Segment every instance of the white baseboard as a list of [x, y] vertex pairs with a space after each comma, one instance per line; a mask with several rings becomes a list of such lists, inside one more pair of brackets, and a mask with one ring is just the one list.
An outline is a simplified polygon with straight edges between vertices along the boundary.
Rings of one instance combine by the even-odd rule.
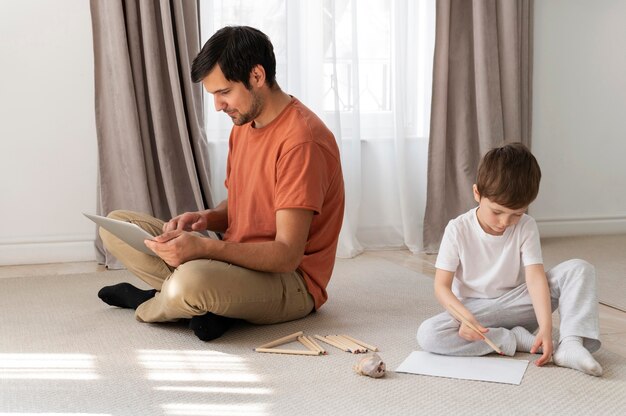
[[18, 242], [0, 243], [0, 266], [5, 265], [39, 264], [50, 263], [93, 261], [96, 259], [93, 239], [89, 240], [77, 241], [60, 241]]
[[594, 218], [575, 218], [553, 219], [545, 219], [535, 218], [542, 237], [557, 237], [614, 234], [626, 234], [626, 217], [598, 217]]

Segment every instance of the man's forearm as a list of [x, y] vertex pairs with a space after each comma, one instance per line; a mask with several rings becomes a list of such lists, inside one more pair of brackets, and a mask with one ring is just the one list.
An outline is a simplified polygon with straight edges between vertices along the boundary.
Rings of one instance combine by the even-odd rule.
[[206, 258], [221, 261], [254, 270], [265, 272], [271, 272], [275, 273], [290, 272], [296, 270], [302, 259], [302, 253], [295, 252], [292, 248], [282, 242], [276, 241], [253, 243], [238, 243], [206, 239], [202, 248], [200, 258]]
[[[273, 241], [259, 242], [247, 242], [243, 243], [206, 239], [202, 240], [193, 248], [194, 252], [191, 258], [204, 258], [218, 260], [254, 270], [269, 272], [290, 272], [296, 270], [300, 264], [304, 255], [310, 228], [314, 215], [313, 211], [305, 209], [281, 209], [276, 212], [276, 233]], [[228, 219], [227, 207], [223, 202], [213, 212], [209, 211], [207, 217], [211, 215], [216, 219]]]

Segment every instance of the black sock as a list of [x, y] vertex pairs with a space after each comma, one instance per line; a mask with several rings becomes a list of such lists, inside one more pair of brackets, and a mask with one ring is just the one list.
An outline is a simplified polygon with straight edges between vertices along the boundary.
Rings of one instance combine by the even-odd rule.
[[112, 306], [135, 309], [141, 304], [155, 296], [156, 292], [156, 289], [146, 290], [140, 289], [128, 283], [120, 283], [115, 285], [103, 287], [98, 293], [98, 297], [106, 303]]
[[189, 324], [189, 328], [193, 330], [194, 334], [202, 341], [210, 341], [220, 337], [222, 335], [230, 328], [234, 321], [234, 319], [216, 315], [209, 312], [206, 314], [192, 317]]

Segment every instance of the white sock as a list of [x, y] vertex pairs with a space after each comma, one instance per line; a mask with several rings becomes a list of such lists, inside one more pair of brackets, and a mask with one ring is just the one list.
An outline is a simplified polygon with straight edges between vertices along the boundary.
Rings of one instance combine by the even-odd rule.
[[568, 336], [562, 340], [553, 355], [553, 360], [556, 365], [563, 367], [571, 368], [594, 376], [601, 376], [603, 371], [601, 366], [593, 357], [589, 351], [583, 346], [582, 337], [572, 336]]
[[523, 352], [530, 352], [535, 340], [535, 336], [531, 333], [525, 328], [520, 326], [518, 326], [511, 329], [511, 331], [514, 335], [516, 340], [516, 351]]

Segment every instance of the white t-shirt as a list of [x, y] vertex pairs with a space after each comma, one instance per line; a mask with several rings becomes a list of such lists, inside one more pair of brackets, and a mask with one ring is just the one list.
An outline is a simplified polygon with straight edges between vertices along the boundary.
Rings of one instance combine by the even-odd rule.
[[477, 207], [448, 222], [436, 262], [436, 268], [456, 273], [451, 290], [460, 298], [496, 298], [506, 293], [524, 282], [524, 266], [543, 263], [538, 229], [534, 218], [524, 214], [516, 225], [508, 227], [501, 236], [490, 235], [481, 228], [477, 216]]

